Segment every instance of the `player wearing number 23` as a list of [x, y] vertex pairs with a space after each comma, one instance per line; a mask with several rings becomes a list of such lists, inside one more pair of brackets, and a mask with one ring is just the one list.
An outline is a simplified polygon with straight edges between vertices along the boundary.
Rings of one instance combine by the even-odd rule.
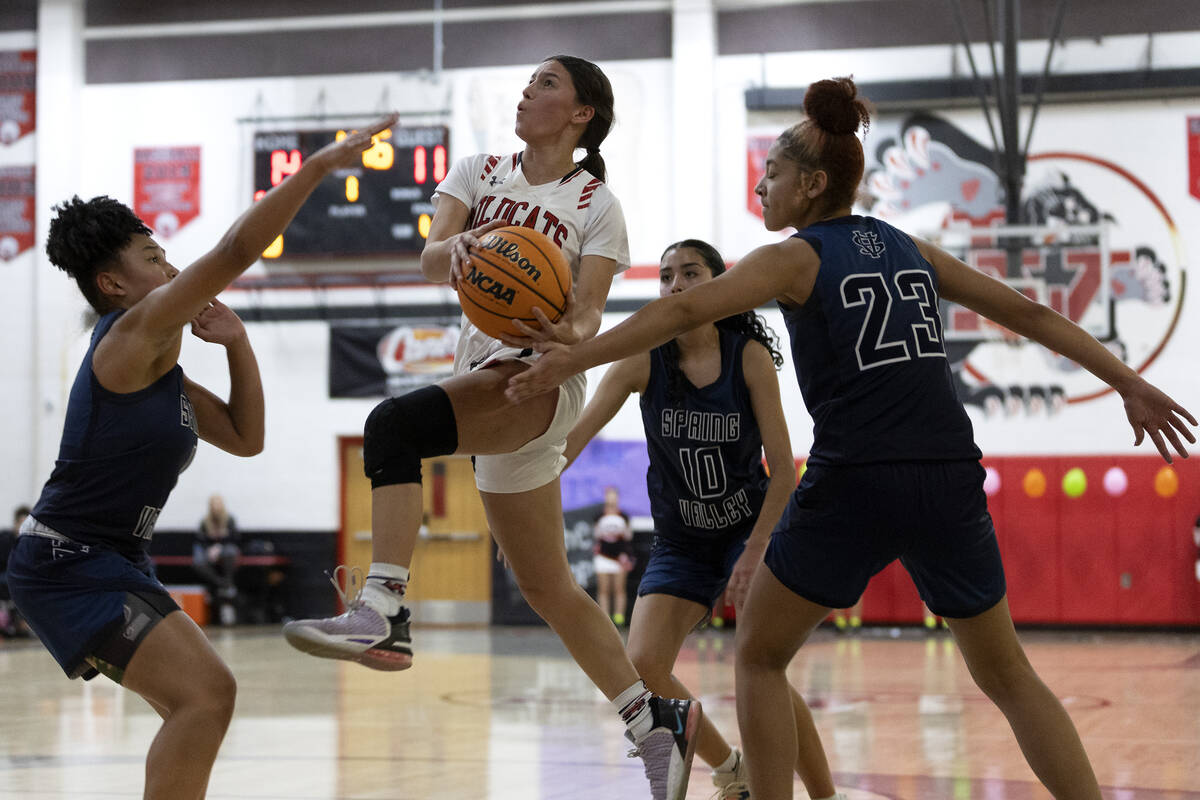
[[1098, 784], [1077, 732], [1061, 703], [1030, 666], [1013, 629], [996, 538], [982, 488], [983, 473], [967, 415], [957, 400], [944, 353], [938, 299], [958, 303], [1074, 361], [1118, 392], [1138, 444], [1147, 435], [1168, 462], [1171, 447], [1186, 457], [1183, 441], [1194, 442], [1194, 417], [1071, 321], [944, 252], [877, 219], [853, 215], [851, 205], [864, 170], [863, 146], [856, 133], [870, 115], [852, 80], [843, 78], [812, 83], [804, 98], [806, 117], [772, 143], [756, 193], [762, 198], [764, 224], [772, 231], [795, 227], [796, 235], [753, 251], [722, 276], [680, 294], [654, 301], [610, 331], [572, 347], [543, 343], [544, 357], [509, 382], [508, 395], [514, 402], [580, 370], [646, 350], [693, 327], [776, 300], [789, 330], [798, 381], [815, 428], [808, 469], [778, 523], [738, 620], [736, 659], [737, 710], [753, 800], [792, 798], [792, 763], [796, 754], [795, 719], [787, 697], [786, 670], [797, 649], [832, 609], [854, 605], [871, 576], [899, 558], [931, 611], [946, 618], [975, 681], [1006, 717], [1033, 771], [1054, 797], [1100, 799]]

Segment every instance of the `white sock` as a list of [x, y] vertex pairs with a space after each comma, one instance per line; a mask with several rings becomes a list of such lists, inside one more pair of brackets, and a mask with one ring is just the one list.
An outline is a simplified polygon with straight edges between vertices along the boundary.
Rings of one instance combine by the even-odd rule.
[[409, 568], [385, 562], [372, 562], [362, 594], [363, 602], [380, 613], [390, 617], [397, 614], [402, 604], [409, 576]]
[[812, 798], [812, 800], [844, 800], [845, 796], [839, 793], [836, 793], [827, 798]]
[[371, 562], [368, 572], [368, 579], [373, 578], [377, 578], [389, 580], [398, 580], [406, 583], [409, 579], [409, 569], [406, 567], [386, 562]]
[[718, 772], [733, 772], [737, 765], [739, 752], [735, 749], [731, 749], [731, 752], [727, 759], [713, 769]]
[[636, 742], [649, 733], [653, 724], [653, 717], [649, 703], [652, 694], [646, 687], [643, 681], [639, 680], [613, 699], [612, 703], [634, 737]]

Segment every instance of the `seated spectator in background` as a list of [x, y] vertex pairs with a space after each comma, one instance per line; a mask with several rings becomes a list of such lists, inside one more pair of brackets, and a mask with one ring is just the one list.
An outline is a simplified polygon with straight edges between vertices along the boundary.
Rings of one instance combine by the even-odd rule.
[[234, 518], [227, 511], [222, 496], [215, 494], [209, 498], [208, 511], [200, 523], [193, 547], [193, 568], [207, 582], [218, 607], [217, 617], [222, 625], [231, 625], [237, 622], [237, 588], [234, 580], [240, 553], [240, 538]]
[[11, 600], [7, 579], [7, 567], [9, 558], [21, 525], [31, 512], [30, 506], [22, 505], [14, 509], [13, 522], [11, 531], [0, 531], [0, 637], [5, 638], [28, 635], [29, 631]]

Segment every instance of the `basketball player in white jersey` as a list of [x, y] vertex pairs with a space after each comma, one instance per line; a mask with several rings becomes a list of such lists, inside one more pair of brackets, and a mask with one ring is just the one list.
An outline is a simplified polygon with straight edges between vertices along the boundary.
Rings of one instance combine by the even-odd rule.
[[[512, 346], [480, 332], [464, 318], [452, 378], [379, 404], [365, 425], [364, 464], [372, 485], [373, 562], [363, 589], [345, 614], [331, 619], [296, 621], [284, 627], [289, 643], [312, 655], [356, 661], [374, 669], [399, 670], [411, 665], [410, 611], [403, 602], [422, 514], [421, 459], [456, 453], [475, 455], [476, 478], [492, 533], [508, 562], [527, 602], [555, 630], [582, 669], [613, 703], [641, 755], [655, 800], [683, 800], [701, 713], [698, 702], [663, 699], [651, 694], [640, 679], [613, 624], [574, 580], [566, 558], [559, 482], [566, 437], [584, 405], [584, 378], [578, 375], [556, 390], [513, 405], [503, 396], [508, 380], [539, 357], [531, 348]], [[574, 299], [565, 316], [542, 335], [572, 345], [596, 335], [613, 277], [629, 264], [626, 227], [619, 203], [604, 182], [606, 168], [598, 150], [613, 121], [612, 89], [600, 68], [572, 56], [555, 56], [538, 65], [517, 106], [516, 133], [526, 144], [522, 152], [506, 156], [478, 155], [456, 163], [435, 194], [436, 210], [420, 264], [427, 279], [458, 285], [469, 250], [485, 232], [501, 225], [522, 225], [544, 233], [561, 248], [573, 272]], [[581, 163], [573, 159], [577, 148], [587, 153]]]

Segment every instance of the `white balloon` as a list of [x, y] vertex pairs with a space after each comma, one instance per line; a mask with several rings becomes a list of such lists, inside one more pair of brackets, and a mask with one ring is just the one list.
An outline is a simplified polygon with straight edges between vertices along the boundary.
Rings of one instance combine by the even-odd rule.
[[1122, 468], [1114, 466], [1106, 471], [1103, 478], [1103, 485], [1106, 491], [1110, 496], [1117, 497], [1124, 494], [1128, 486], [1128, 478], [1125, 472]]

